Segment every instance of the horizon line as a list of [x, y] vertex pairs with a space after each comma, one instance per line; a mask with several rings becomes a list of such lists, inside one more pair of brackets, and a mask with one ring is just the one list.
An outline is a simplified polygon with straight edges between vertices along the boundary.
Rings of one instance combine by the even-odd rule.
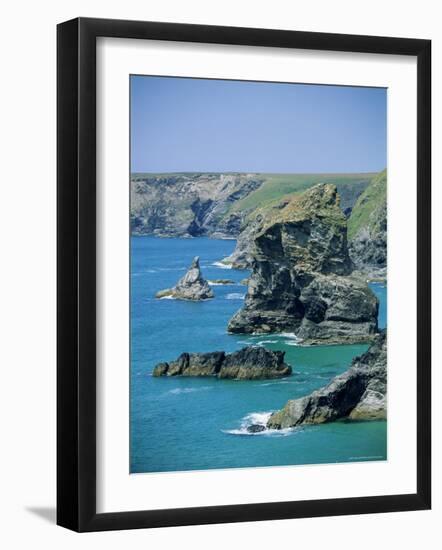
[[314, 172], [277, 172], [271, 171], [267, 172], [261, 171], [235, 170], [213, 170], [215, 171], [207, 170], [190, 170], [158, 171], [130, 171], [130, 175], [139, 174], [253, 174], [276, 175], [360, 175], [377, 174], [387, 169], [386, 167], [380, 170], [359, 171], [343, 172], [328, 171]]

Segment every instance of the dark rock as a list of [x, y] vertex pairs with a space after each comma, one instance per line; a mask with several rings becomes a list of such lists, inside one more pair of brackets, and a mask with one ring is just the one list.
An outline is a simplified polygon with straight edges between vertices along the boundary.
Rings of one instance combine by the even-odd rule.
[[247, 346], [236, 352], [226, 355], [218, 375], [219, 378], [246, 379], [257, 379], [282, 377], [291, 374], [291, 367], [284, 362], [284, 352], [278, 351], [271, 351], [261, 347], [257, 347]]
[[166, 375], [167, 372], [169, 367], [169, 364], [165, 362], [164, 362], [156, 365], [153, 371], [153, 376], [157, 376], [155, 377]]
[[182, 353], [177, 360], [169, 363], [160, 363], [153, 369], [153, 376], [213, 376], [238, 380], [255, 379], [267, 379], [283, 377], [291, 374], [292, 370], [290, 366], [284, 362], [284, 352], [267, 350], [263, 348], [249, 346], [231, 354], [225, 354], [225, 352], [193, 353]]
[[214, 285], [232, 285], [236, 284], [235, 281], [234, 281], [230, 279], [215, 279], [213, 280], [208, 280], [209, 284]]
[[354, 359], [349, 369], [344, 373], [336, 377], [325, 387], [315, 391], [309, 395], [295, 400], [288, 401], [284, 408], [272, 414], [267, 423], [267, 429], [282, 429], [305, 424], [318, 424], [342, 419], [353, 420], [377, 420], [386, 418], [387, 368], [387, 345], [386, 330], [377, 335], [373, 343], [365, 354]]
[[214, 297], [214, 294], [208, 283], [202, 276], [199, 264], [199, 258], [195, 256], [188, 271], [178, 282], [176, 286], [170, 289], [165, 289], [157, 292], [156, 297], [159, 298], [171, 297], [177, 299], [197, 301], [209, 299]]
[[250, 433], [260, 433], [266, 430], [266, 426], [259, 424], [254, 424], [247, 426], [246, 430]]

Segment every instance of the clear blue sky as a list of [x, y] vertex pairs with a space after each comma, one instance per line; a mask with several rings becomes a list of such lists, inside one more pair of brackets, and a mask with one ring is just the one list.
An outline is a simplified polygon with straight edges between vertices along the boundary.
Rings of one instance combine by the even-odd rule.
[[197, 79], [141, 76], [131, 76], [131, 172], [213, 171], [318, 173], [323, 172], [365, 172], [380, 171], [386, 167], [386, 89]]

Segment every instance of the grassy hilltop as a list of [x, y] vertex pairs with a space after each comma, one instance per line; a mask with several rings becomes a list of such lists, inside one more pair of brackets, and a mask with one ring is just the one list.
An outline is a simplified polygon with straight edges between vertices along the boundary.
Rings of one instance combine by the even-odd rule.
[[355, 198], [366, 188], [370, 181], [376, 174], [372, 173], [347, 174], [261, 174], [263, 181], [262, 185], [256, 190], [234, 204], [231, 208], [231, 212], [244, 211], [251, 211], [258, 207], [269, 205], [295, 193], [300, 193], [318, 183], [329, 183], [337, 185], [344, 207], [346, 202], [350, 206], [354, 204]]
[[387, 196], [387, 172], [384, 170], [375, 176], [365, 190], [359, 197], [355, 204], [348, 222], [348, 236], [351, 241], [363, 228], [374, 229], [380, 218], [382, 210], [385, 208]]

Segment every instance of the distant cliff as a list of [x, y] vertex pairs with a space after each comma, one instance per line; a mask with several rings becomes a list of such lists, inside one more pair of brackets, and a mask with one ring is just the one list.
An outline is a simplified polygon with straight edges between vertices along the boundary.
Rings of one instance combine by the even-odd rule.
[[168, 174], [164, 175], [133, 175], [131, 181], [131, 232], [136, 235], [147, 234], [162, 236], [186, 237], [211, 236], [228, 237], [232, 238], [237, 236], [242, 222], [241, 212], [229, 214], [230, 207], [235, 202], [248, 195], [262, 184], [262, 180], [259, 176], [244, 174]]
[[348, 216], [358, 197], [367, 186], [374, 174], [302, 174], [190, 173], [174, 174], [133, 174], [131, 178], [131, 232], [135, 235], [154, 235], [162, 237], [188, 237], [209, 236], [217, 238], [235, 238], [240, 234], [244, 234], [243, 242], [247, 240], [247, 232], [254, 223], [256, 218], [263, 209], [271, 208], [277, 202], [296, 193], [302, 192], [319, 182], [336, 184], [341, 198], [341, 206]]

